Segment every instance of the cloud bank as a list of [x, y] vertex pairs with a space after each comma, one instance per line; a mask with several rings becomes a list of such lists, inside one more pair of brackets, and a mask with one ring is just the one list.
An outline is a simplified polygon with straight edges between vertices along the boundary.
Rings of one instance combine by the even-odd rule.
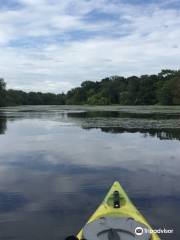
[[64, 1], [60, 0], [8, 0], [0, 3], [0, 74], [8, 83], [7, 87], [29, 91], [48, 91], [57, 92], [66, 91], [73, 87], [78, 86], [83, 80], [98, 80], [104, 77], [112, 75], [124, 75], [126, 76], [134, 74], [155, 73], [159, 71], [163, 68], [171, 68], [175, 69], [179, 68], [180, 56], [180, 47], [179, 43], [180, 35], [180, 6], [179, 1], [173, 0], [160, 1], [130, 0], [126, 1], [120, 0], [100, 0], [96, 1], [90, 0], [68, 0]]

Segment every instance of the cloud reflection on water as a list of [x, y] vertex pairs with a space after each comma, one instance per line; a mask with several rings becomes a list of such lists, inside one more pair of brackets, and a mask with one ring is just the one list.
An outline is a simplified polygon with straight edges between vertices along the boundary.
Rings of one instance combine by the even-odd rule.
[[[119, 180], [126, 189], [131, 198], [153, 226], [160, 227], [172, 226], [177, 232], [168, 239], [178, 239], [180, 235], [178, 228], [179, 222], [178, 214], [180, 198], [179, 177], [180, 167], [179, 159], [180, 153], [179, 142], [176, 135], [168, 134], [172, 137], [165, 140], [156, 135], [156, 129], [152, 133], [147, 130], [128, 130], [109, 128], [99, 128], [83, 129], [75, 120], [75, 125], [66, 125], [71, 119], [63, 121], [57, 121], [58, 114], [52, 119], [42, 114], [41, 117], [15, 117], [11, 121], [7, 115], [8, 127], [5, 134], [0, 136], [0, 196], [9, 197], [11, 204], [9, 210], [0, 214], [0, 239], [8, 238], [22, 240], [43, 239], [62, 239], [67, 235], [77, 232], [97, 206], [114, 180]], [[77, 119], [79, 123], [85, 121]], [[3, 205], [0, 200], [0, 204], [3, 209]]]

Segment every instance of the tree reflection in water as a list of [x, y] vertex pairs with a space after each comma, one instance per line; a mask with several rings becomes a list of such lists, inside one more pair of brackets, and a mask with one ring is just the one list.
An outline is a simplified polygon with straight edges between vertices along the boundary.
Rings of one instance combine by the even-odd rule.
[[[120, 133], [118, 134], [125, 133], [140, 133], [144, 135], [144, 137], [156, 137], [160, 139], [161, 140], [180, 140], [180, 129], [170, 129], [172, 128], [166, 129], [150, 129], [132, 128], [133, 129], [129, 128], [113, 127], [100, 127], [101, 131], [109, 133]], [[83, 127], [83, 129], [94, 129], [91, 127]]]
[[5, 133], [7, 129], [7, 119], [6, 115], [2, 112], [0, 112], [0, 134], [5, 134]]

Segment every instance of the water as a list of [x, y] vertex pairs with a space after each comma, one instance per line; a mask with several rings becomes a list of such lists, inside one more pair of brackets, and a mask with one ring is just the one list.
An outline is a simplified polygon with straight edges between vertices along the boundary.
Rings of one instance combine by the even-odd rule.
[[27, 240], [55, 240], [64, 239], [65, 236], [77, 233], [101, 201], [111, 184], [116, 180], [120, 181], [133, 201], [154, 228], [167, 228], [174, 229], [174, 234], [161, 236], [162, 239], [180, 239], [180, 232], [179, 228], [180, 222], [179, 214], [180, 210], [180, 107], [101, 107], [43, 106], [32, 107], [23, 107], [5, 108], [0, 110], [0, 239]]

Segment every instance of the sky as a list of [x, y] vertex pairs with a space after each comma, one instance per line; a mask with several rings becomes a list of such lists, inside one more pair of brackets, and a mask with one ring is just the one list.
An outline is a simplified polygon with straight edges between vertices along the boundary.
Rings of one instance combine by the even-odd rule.
[[0, 77], [4, 78], [7, 83], [7, 88], [19, 89], [27, 91], [32, 91], [53, 92], [58, 93], [63, 91], [65, 92], [74, 87], [80, 86], [81, 82], [87, 80], [97, 81], [105, 77], [115, 75], [126, 76], [157, 73], [162, 69], [168, 68], [175, 69], [180, 69], [180, 0], [0, 0]]

